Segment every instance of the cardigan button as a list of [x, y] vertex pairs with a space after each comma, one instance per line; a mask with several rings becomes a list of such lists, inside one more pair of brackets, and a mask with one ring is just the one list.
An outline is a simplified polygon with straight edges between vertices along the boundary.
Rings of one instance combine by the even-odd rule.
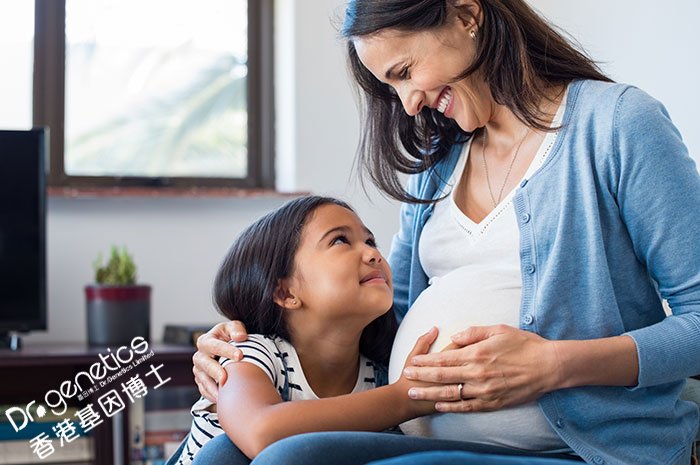
[[531, 264], [528, 264], [525, 268], [526, 273], [531, 274], [533, 274], [535, 271], [535, 265]]
[[598, 456], [594, 456], [593, 459], [593, 463], [598, 464], [596, 465], [601, 465], [605, 463], [605, 461], [602, 457]]
[[563, 428], [564, 426], [563, 420], [560, 418], [558, 418], [555, 423], [558, 428]]
[[521, 215], [521, 219], [522, 223], [527, 223], [529, 222], [531, 218], [530, 214], [526, 213], [525, 213]]
[[528, 182], [528, 181], [529, 180], [525, 179], [521, 182], [520, 187], [523, 188], [524, 188]]
[[531, 325], [533, 323], [534, 319], [532, 315], [530, 314], [526, 314], [523, 318], [523, 322], [527, 325]]

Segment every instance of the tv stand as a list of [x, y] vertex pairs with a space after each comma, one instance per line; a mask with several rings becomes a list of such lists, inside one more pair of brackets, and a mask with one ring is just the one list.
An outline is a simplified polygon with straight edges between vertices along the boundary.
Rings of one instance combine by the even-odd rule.
[[11, 332], [9, 333], [0, 333], [0, 350], [8, 349], [12, 351], [17, 351], [21, 349], [22, 345], [22, 341], [20, 336], [17, 333]]

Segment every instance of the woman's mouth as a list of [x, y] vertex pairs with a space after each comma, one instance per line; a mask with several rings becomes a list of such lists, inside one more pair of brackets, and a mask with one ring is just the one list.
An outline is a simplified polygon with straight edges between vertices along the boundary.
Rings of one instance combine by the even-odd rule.
[[437, 109], [439, 112], [445, 114], [448, 107], [452, 100], [452, 90], [450, 87], [446, 87], [446, 89], [442, 92], [438, 102]]

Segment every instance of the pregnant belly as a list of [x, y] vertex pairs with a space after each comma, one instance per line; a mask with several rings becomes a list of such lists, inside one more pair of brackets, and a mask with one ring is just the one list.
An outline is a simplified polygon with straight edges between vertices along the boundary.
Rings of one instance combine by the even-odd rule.
[[[438, 352], [451, 343], [450, 336], [471, 326], [506, 324], [517, 327], [518, 323], [521, 287], [500, 284], [494, 279], [484, 279], [483, 275], [477, 279], [469, 273], [468, 269], [458, 269], [441, 278], [434, 280], [433, 284], [423, 291], [405, 316], [399, 328], [391, 353], [389, 372], [389, 379], [391, 383], [399, 377], [407, 356], [410, 352], [419, 336], [427, 332], [433, 325], [439, 329], [438, 338], [431, 348], [431, 352]], [[484, 286], [483, 282], [494, 282], [492, 286]], [[479, 285], [471, 284], [478, 281]]]
[[[394, 382], [399, 378], [407, 357], [419, 336], [435, 325], [439, 330], [439, 336], [429, 352], [438, 352], [451, 343], [450, 336], [471, 326], [502, 324], [518, 327], [521, 290], [520, 285], [510, 285], [501, 279], [484, 279], [483, 274], [477, 279], [466, 270], [459, 269], [437, 280], [420, 295], [401, 323], [392, 350], [389, 369], [389, 381]], [[531, 403], [495, 412], [435, 414], [415, 419], [402, 424], [401, 429], [405, 434], [456, 440], [530, 450], [547, 450], [558, 449], [566, 446], [552, 429], [536, 403]], [[483, 283], [494, 283], [489, 287]]]

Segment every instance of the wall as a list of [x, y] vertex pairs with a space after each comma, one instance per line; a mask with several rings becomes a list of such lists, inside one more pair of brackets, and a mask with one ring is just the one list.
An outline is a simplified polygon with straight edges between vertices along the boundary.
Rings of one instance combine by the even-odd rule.
[[697, 82], [700, 71], [700, 29], [697, 22], [700, 17], [700, 3], [696, 0], [674, 0], [670, 2], [658, 2], [651, 0], [588, 0], [584, 1], [530, 0], [531, 4], [558, 26], [577, 39], [589, 53], [614, 80], [638, 86], [665, 104], [673, 120], [679, 128], [690, 151], [696, 162], [700, 162], [700, 137], [698, 111], [700, 107], [700, 87]]
[[[49, 201], [48, 232], [49, 332], [28, 335], [26, 341], [85, 341], [84, 301], [81, 288], [92, 279], [91, 264], [97, 252], [114, 243], [127, 245], [139, 263], [141, 281], [154, 285], [152, 336], [159, 340], [164, 323], [206, 323], [219, 320], [210, 300], [211, 280], [218, 264], [234, 236], [252, 220], [286, 200], [280, 197], [261, 198], [193, 199], [75, 199], [53, 198]], [[342, 196], [355, 205], [386, 251], [397, 224], [398, 206], [381, 198], [375, 191], [370, 191], [371, 203], [350, 176], [358, 132], [357, 112], [348, 83], [342, 49], [329, 18], [338, 16], [340, 0], [294, 1], [278, 0], [277, 123], [278, 177], [281, 190], [305, 190]], [[700, 162], [700, 135], [695, 114], [700, 105], [700, 91], [692, 81], [699, 73], [700, 63], [690, 46], [700, 44], [700, 29], [695, 26], [700, 7], [696, 0], [675, 0], [673, 12], [647, 0], [587, 1], [531, 0], [533, 5], [580, 40], [593, 56], [605, 62], [602, 67], [618, 80], [637, 84], [665, 103], [685, 136], [692, 153]]]
[[[50, 199], [48, 218], [48, 279], [49, 331], [33, 333], [25, 337], [27, 343], [38, 341], [86, 341], [83, 286], [92, 280], [92, 262], [99, 251], [105, 251], [113, 243], [126, 245], [135, 257], [139, 266], [139, 281], [153, 285], [152, 312], [152, 338], [160, 340], [165, 323], [210, 323], [221, 319], [213, 309], [210, 295], [212, 279], [220, 260], [239, 231], [255, 219], [284, 202], [288, 198], [271, 196], [262, 198], [176, 198]], [[387, 252], [391, 237], [398, 224], [398, 208], [373, 192], [371, 203], [352, 179], [351, 171], [358, 134], [358, 120], [352, 92], [348, 84], [342, 48], [330, 19], [338, 14], [336, 0], [294, 2], [279, 0], [277, 4], [277, 42], [280, 52], [277, 57], [277, 115], [278, 187], [283, 191], [303, 191], [340, 196], [350, 201], [376, 235], [380, 246]]]

